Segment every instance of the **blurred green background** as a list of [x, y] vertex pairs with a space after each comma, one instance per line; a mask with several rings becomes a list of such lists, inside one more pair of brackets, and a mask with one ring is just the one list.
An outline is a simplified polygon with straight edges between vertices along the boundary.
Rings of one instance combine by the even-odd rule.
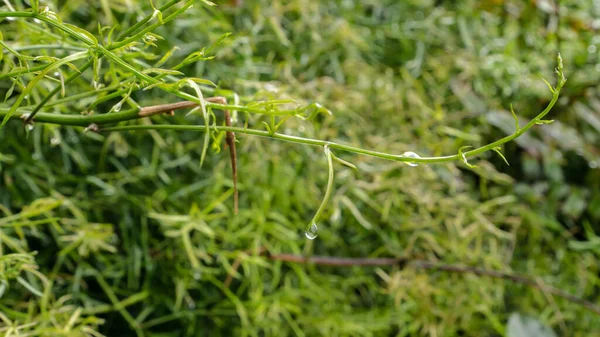
[[[128, 60], [157, 60], [177, 45], [167, 66], [218, 40], [225, 33], [234, 33], [214, 49], [213, 59], [186, 66], [185, 75], [205, 78], [242, 96], [242, 104], [265, 99], [292, 99], [306, 103], [318, 102], [333, 112], [314, 121], [288, 120], [281, 132], [312, 138], [335, 141], [389, 153], [413, 151], [423, 156], [452, 155], [463, 145], [482, 146], [514, 132], [510, 103], [524, 124], [544, 109], [552, 95], [541, 78], [555, 82], [556, 53], [561, 52], [568, 80], [557, 105], [547, 117], [556, 122], [534, 128], [502, 149], [510, 166], [493, 152], [470, 161], [479, 167], [471, 170], [461, 163], [410, 166], [367, 157], [336, 153], [359, 167], [358, 172], [336, 164], [335, 190], [321, 220], [319, 236], [311, 242], [302, 233], [319, 205], [327, 183], [327, 163], [320, 149], [238, 134], [240, 213], [233, 215], [228, 149], [214, 147], [201, 169], [199, 163], [203, 140], [201, 133], [152, 131], [103, 134], [82, 133], [80, 128], [36, 124], [30, 133], [17, 121], [10, 122], [0, 130], [0, 333], [16, 336], [128, 336], [511, 336], [600, 336], [600, 317], [580, 306], [532, 287], [470, 274], [455, 274], [400, 266], [380, 267], [332, 267], [272, 261], [258, 252], [354, 257], [402, 257], [516, 273], [564, 290], [594, 303], [600, 302], [600, 94], [600, 1], [552, 0], [379, 1], [249, 0], [219, 2], [213, 8], [199, 1], [177, 19], [153, 31], [164, 38], [153, 47], [126, 54]], [[99, 24], [122, 31], [153, 10], [148, 0], [71, 0], [45, 3], [63, 20], [97, 34]], [[0, 24], [4, 42], [12, 47], [59, 43], [60, 35], [42, 23], [4, 19]], [[50, 112], [86, 111], [98, 96], [51, 106]], [[133, 93], [136, 100], [146, 106], [179, 100], [154, 91]], [[102, 62], [102, 83], [108, 87], [127, 77], [113, 64]], [[66, 88], [66, 97], [91, 89], [91, 71]], [[153, 117], [153, 123], [201, 123], [180, 113], [175, 117]], [[22, 54], [64, 56], [72, 51], [57, 49], [22, 50]], [[56, 84], [39, 85], [27, 100], [37, 103]], [[0, 67], [4, 74], [19, 64], [6, 49]], [[1, 106], [10, 108], [21, 89], [17, 86]], [[4, 98], [14, 82], [0, 80], [0, 98]], [[98, 105], [95, 112], [108, 112], [118, 99]], [[262, 117], [252, 116], [250, 127], [261, 128]], [[22, 1], [10, 1], [16, 9], [28, 8]], [[19, 261], [6, 256], [20, 252]], [[235, 125], [243, 126], [242, 113]], [[167, 1], [153, 0], [157, 7]]]

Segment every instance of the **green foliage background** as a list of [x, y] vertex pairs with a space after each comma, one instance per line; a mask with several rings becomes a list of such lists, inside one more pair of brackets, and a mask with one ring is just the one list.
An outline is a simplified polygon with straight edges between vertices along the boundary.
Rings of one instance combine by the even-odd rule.
[[[214, 59], [186, 66], [185, 75], [205, 78], [239, 94], [244, 102], [284, 98], [320, 103], [334, 113], [311, 122], [289, 119], [282, 128], [285, 133], [346, 143], [390, 153], [411, 151], [430, 156], [455, 154], [459, 147], [484, 145], [515, 131], [508, 104], [512, 104], [524, 123], [542, 110], [551, 96], [541, 78], [553, 79], [556, 52], [562, 53], [568, 81], [558, 105], [551, 111], [552, 124], [539, 126], [503, 149], [510, 166], [492, 152], [471, 162], [480, 168], [472, 170], [459, 163], [412, 166], [365, 157], [337, 154], [358, 166], [359, 172], [337, 165], [334, 190], [315, 241], [305, 240], [303, 230], [321, 201], [327, 178], [327, 165], [321, 149], [238, 135], [240, 213], [233, 215], [228, 149], [212, 152], [201, 169], [198, 165], [204, 137], [194, 132], [81, 133], [81, 128], [36, 124], [30, 133], [16, 120], [0, 129], [0, 285], [0, 327], [22, 327], [13, 336], [143, 335], [148, 336], [504, 336], [509, 315], [515, 312], [534, 317], [564, 336], [600, 336], [600, 318], [582, 307], [530, 287], [484, 277], [396, 267], [329, 267], [283, 263], [258, 255], [259, 251], [351, 257], [406, 257], [524, 274], [596, 303], [600, 300], [600, 224], [600, 98], [597, 87], [600, 76], [600, 3], [596, 1], [520, 1], [359, 1], [245, 0], [238, 7], [224, 1], [214, 8], [199, 2], [174, 21], [154, 31], [165, 39], [129, 58], [146, 59], [178, 47], [167, 64], [180, 62], [189, 53], [211, 45], [225, 33], [234, 33], [214, 50]], [[95, 1], [71, 0], [47, 3], [64, 21], [96, 33], [98, 24], [122, 30], [153, 11], [147, 0]], [[43, 23], [3, 20], [0, 27], [5, 42], [12, 47], [61, 43]], [[84, 112], [98, 96], [48, 107], [50, 112]], [[142, 105], [169, 103], [177, 99], [155, 91], [133, 93]], [[118, 67], [104, 61], [101, 82], [108, 87], [127, 77]], [[93, 75], [89, 71], [66, 89], [66, 97], [90, 89]], [[153, 117], [154, 123], [200, 123], [199, 119], [178, 113], [176, 117]], [[32, 91], [27, 104], [35, 104], [57, 84], [49, 82]], [[22, 50], [25, 55], [67, 56], [63, 49]], [[4, 74], [18, 66], [18, 60], [5, 51], [0, 67]], [[97, 105], [96, 111], [108, 112], [119, 98]], [[10, 107], [20, 90], [17, 86], [1, 107]], [[0, 80], [2, 98], [13, 83], [7, 78]], [[250, 126], [260, 127], [263, 117], [252, 116]]]

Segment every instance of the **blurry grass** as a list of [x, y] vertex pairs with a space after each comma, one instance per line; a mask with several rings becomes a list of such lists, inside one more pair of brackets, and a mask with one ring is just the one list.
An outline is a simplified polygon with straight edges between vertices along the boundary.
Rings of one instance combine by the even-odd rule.
[[[424, 155], [443, 155], [466, 145], [478, 145], [512, 132], [504, 127], [510, 102], [521, 118], [532, 118], [550, 97], [539, 77], [552, 78], [554, 54], [560, 49], [569, 70], [568, 94], [554, 118], [561, 124], [545, 126], [503, 149], [512, 166], [508, 167], [494, 153], [477, 160], [478, 170], [467, 170], [461, 163], [414, 167], [362, 157], [342, 157], [358, 166], [359, 172], [338, 166], [332, 199], [326, 210], [318, 239], [309, 244], [301, 233], [320, 201], [327, 178], [327, 167], [320, 150], [239, 136], [240, 215], [233, 217], [228, 195], [232, 185], [225, 153], [209, 155], [201, 170], [198, 164], [203, 143], [197, 133], [161, 132], [110, 134], [105, 140], [64, 127], [40, 124], [28, 135], [16, 122], [0, 132], [0, 221], [3, 257], [20, 253], [19, 263], [3, 266], [4, 294], [0, 299], [1, 329], [32, 336], [82, 334], [173, 336], [283, 335], [366, 336], [503, 336], [509, 313], [520, 312], [537, 318], [566, 336], [589, 336], [600, 329], [598, 318], [576, 305], [546, 296], [542, 291], [472, 275], [455, 275], [404, 268], [340, 268], [287, 264], [257, 256], [258, 250], [301, 254], [308, 248], [313, 254], [355, 257], [405, 256], [523, 273], [597, 303], [599, 282], [597, 232], [600, 176], [592, 164], [597, 160], [600, 130], [594, 127], [597, 103], [598, 52], [590, 53], [600, 15], [591, 3], [562, 1], [560, 16], [538, 4], [516, 1], [448, 2], [418, 1], [247, 1], [237, 9], [224, 2], [217, 7], [196, 6], [180, 19], [156, 32], [166, 38], [158, 44], [163, 52], [177, 44], [181, 56], [215, 41], [225, 32], [235, 33], [215, 50], [216, 59], [187, 66], [185, 74], [207, 78], [252, 99], [293, 98], [322, 103], [335, 113], [311, 123], [289, 120], [284, 132], [345, 142], [392, 153], [411, 150]], [[60, 17], [94, 32], [98, 22], [118, 21], [125, 27], [152, 10], [146, 2], [115, 1], [92, 3], [76, 0], [61, 3]], [[0, 22], [5, 41], [32, 44], [49, 42], [34, 32], [35, 24]], [[139, 94], [137, 101], [161, 103], [161, 97]], [[81, 100], [53, 110], [82, 107], [92, 103]], [[39, 88], [31, 97], [38, 102], [48, 88]], [[8, 90], [12, 82], [2, 80], [0, 90]], [[234, 278], [227, 288], [224, 283], [230, 273]], [[3, 60], [2, 73], [11, 69]]]

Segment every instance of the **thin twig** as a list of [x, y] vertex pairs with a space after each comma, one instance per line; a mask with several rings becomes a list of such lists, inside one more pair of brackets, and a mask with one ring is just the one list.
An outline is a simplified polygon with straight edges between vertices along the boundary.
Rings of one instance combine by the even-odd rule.
[[227, 277], [224, 282], [224, 288], [229, 288], [230, 285], [233, 279], [234, 273], [236, 273], [241, 263], [242, 257], [244, 255], [240, 254], [235, 260], [233, 264], [232, 265], [232, 272], [228, 273]]
[[[226, 142], [229, 148], [233, 182], [234, 188], [234, 213], [237, 214], [238, 210], [239, 198], [237, 184], [237, 162], [236, 155], [235, 138], [235, 134], [230, 131], [226, 131]], [[227, 99], [224, 97], [212, 97], [208, 99], [212, 102], [224, 105], [228, 105]], [[223, 109], [226, 127], [232, 127], [231, 120], [230, 111], [227, 109]]]
[[[142, 107], [137, 114], [141, 117], [148, 117], [159, 114], [164, 113], [169, 113], [172, 111], [182, 109], [190, 108], [198, 106], [198, 103], [193, 102], [189, 101], [183, 101], [179, 102], [157, 105]], [[210, 100], [210, 97], [205, 100]]]
[[546, 285], [533, 279], [527, 277], [506, 272], [476, 268], [466, 266], [442, 264], [423, 260], [415, 260], [408, 258], [348, 258], [324, 256], [317, 256], [305, 257], [300, 255], [284, 254], [272, 254], [266, 256], [272, 260], [276, 260], [293, 263], [312, 264], [343, 267], [360, 266], [391, 266], [396, 265], [402, 268], [407, 265], [420, 269], [431, 270], [435, 270], [452, 273], [469, 274], [507, 280], [515, 283], [522, 284], [538, 289], [544, 292], [558, 296], [568, 301], [582, 306], [588, 310], [600, 316], [600, 307], [592, 302], [576, 296], [557, 288]]
[[[197, 103], [189, 101], [181, 101], [179, 102], [143, 107], [139, 110], [138, 115], [140, 117], [148, 117], [163, 113], [173, 114], [175, 110], [181, 109], [192, 108], [198, 106]], [[238, 214], [239, 197], [237, 185], [237, 165], [235, 141], [235, 134], [231, 131], [226, 131], [226, 143], [229, 148], [233, 182], [234, 188], [234, 213]], [[219, 96], [215, 97], [209, 97], [204, 100], [208, 102], [224, 105], [228, 105], [227, 99], [224, 97]], [[226, 127], [232, 127], [230, 112], [228, 109], [223, 109]]]

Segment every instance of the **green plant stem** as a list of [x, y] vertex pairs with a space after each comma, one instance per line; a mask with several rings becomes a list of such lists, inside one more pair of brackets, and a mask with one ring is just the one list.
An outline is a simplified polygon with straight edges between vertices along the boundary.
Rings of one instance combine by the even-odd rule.
[[[455, 161], [470, 157], [476, 156], [513, 140], [520, 136], [539, 122], [552, 108], [557, 102], [560, 92], [566, 80], [562, 75], [562, 69], [560, 70], [558, 86], [552, 90], [553, 96], [551, 100], [544, 110], [528, 123], [513, 134], [502, 138], [494, 142], [464, 153], [446, 156], [414, 158], [374, 151], [328, 141], [312, 139], [265, 131], [261, 130], [222, 126], [210, 127], [216, 131], [222, 131], [233, 132], [239, 134], [246, 134], [275, 139], [294, 143], [318, 146], [329, 146], [329, 148], [359, 154], [395, 161], [417, 163], [438, 163]], [[198, 125], [130, 125], [105, 128], [101, 129], [102, 132], [138, 130], [153, 130], [206, 131], [206, 127]]]
[[[64, 114], [47, 113], [39, 112], [36, 116], [34, 120], [35, 123], [45, 123], [75, 126], [88, 126], [91, 124], [107, 124], [141, 118], [138, 114], [139, 110], [140, 109], [135, 108], [126, 110], [116, 113], [92, 115], [78, 115], [74, 114], [70, 115]], [[25, 118], [22, 116], [26, 116], [31, 112], [20, 109], [15, 112], [11, 117], [11, 119], [20, 119]], [[6, 108], [0, 108], [0, 120], [7, 114], [10, 109]]]
[[[216, 131], [225, 131], [277, 139], [295, 143], [319, 146], [328, 145], [330, 148], [389, 160], [416, 163], [435, 163], [455, 161], [479, 155], [515, 139], [539, 122], [550, 111], [557, 101], [561, 90], [566, 80], [563, 75], [562, 62], [559, 55], [557, 73], [559, 77], [556, 89], [550, 86], [553, 96], [546, 108], [526, 125], [518, 130], [513, 134], [486, 145], [466, 152], [448, 156], [412, 158], [369, 150], [327, 141], [304, 138], [260, 130], [223, 126], [211, 127]], [[141, 72], [123, 60], [106, 48], [97, 44], [88, 37], [79, 33], [58, 21], [45, 16], [30, 12], [0, 12], [0, 18], [7, 17], [37, 18], [87, 44], [91, 50], [95, 50], [120, 66], [130, 71], [139, 79], [146, 82], [150, 85], [162, 83], [157, 79]], [[132, 109], [125, 112], [101, 115], [79, 116], [48, 114], [37, 114], [35, 121], [62, 124], [83, 126], [93, 123], [99, 124], [114, 123], [119, 121], [140, 118], [137, 114], [138, 109]], [[105, 132], [114, 131], [141, 130], [174, 130], [207, 131], [206, 126], [190, 125], [135, 125], [101, 129]], [[212, 103], [205, 103], [212, 108], [234, 110], [245, 112], [253, 112], [265, 114], [265, 110], [239, 106], [235, 106]], [[160, 89], [191, 102], [200, 104], [200, 98], [169, 87], [160, 87]], [[9, 114], [15, 113], [13, 117], [21, 115], [12, 108]], [[0, 116], [8, 114], [0, 108]], [[167, 18], [168, 19], [172, 17], [175, 13]]]
[[328, 180], [326, 189], [325, 194], [319, 207], [315, 213], [311, 221], [308, 226], [308, 228], [317, 223], [329, 200], [333, 187], [334, 176], [333, 161], [333, 155], [330, 149], [330, 145], [324, 145], [324, 152], [327, 158], [328, 166]]
[[163, 20], [162, 22], [158, 22], [147, 27], [133, 35], [119, 42], [113, 44], [108, 47], [108, 50], [112, 50], [120, 48], [143, 37], [147, 33], [160, 26], [171, 21], [186, 10], [193, 5], [194, 0], [190, 0], [186, 4]]
[[[21, 46], [13, 47], [14, 50], [19, 51], [44, 50], [61, 50], [80, 51], [84, 51], [88, 49], [86, 48], [81, 47], [59, 44], [40, 44], [38, 45], [33, 45]], [[4, 53], [5, 53], [9, 52], [5, 50]]]
[[[120, 40], [129, 35], [134, 34], [145, 24], [151, 20], [154, 14], [154, 12], [152, 15], [148, 15], [126, 30], [118, 35], [117, 40]], [[183, 0], [171, 0], [171, 1], [165, 4], [158, 9], [158, 10], [162, 12], [166, 10], [167, 10], [174, 5], [182, 1]]]
[[[280, 140], [295, 143], [322, 147], [328, 145], [330, 149], [340, 150], [352, 153], [365, 155], [394, 161], [428, 163], [434, 163], [454, 161], [459, 159], [458, 155], [439, 157], [408, 158], [401, 155], [397, 155], [374, 151], [352, 146], [329, 141], [306, 138], [288, 135], [280, 133], [273, 133], [264, 130], [250, 129], [239, 127], [211, 126], [210, 129], [219, 132], [233, 132], [237, 134], [245, 134]], [[202, 125], [131, 125], [127, 126], [122, 126], [103, 128], [100, 129], [101, 132], [129, 131], [152, 130], [165, 130], [188, 131], [206, 131], [206, 127]]]
[[0, 80], [7, 78], [18, 76], [27, 73], [31, 73], [35, 72], [42, 71], [49, 67], [52, 64], [47, 64], [43, 65], [39, 66], [26, 68], [27, 67], [16, 68], [18, 69], [8, 73], [0, 74]]
[[[5, 17], [16, 17], [37, 19], [46, 23], [53, 27], [63, 31], [75, 39], [84, 43], [89, 46], [90, 49], [101, 54], [121, 67], [133, 73], [137, 78], [150, 84], [158, 84], [162, 83], [159, 80], [141, 72], [131, 65], [126, 62], [108, 49], [98, 44], [87, 36], [79, 33], [71, 28], [56, 20], [46, 16], [30, 12], [0, 12], [0, 18]], [[166, 87], [158, 87], [161, 89], [169, 93], [189, 101], [200, 103], [200, 99], [197, 97], [178, 90]], [[175, 13], [164, 20], [166, 21], [170, 19]], [[180, 14], [180, 10], [178, 10], [176, 15]], [[32, 71], [24, 71], [28, 73]]]
[[[316, 146], [329, 146], [329, 148], [393, 161], [417, 163], [439, 163], [455, 161], [463, 159], [462, 155], [458, 154], [446, 156], [415, 158], [375, 151], [329, 141], [306, 138], [261, 130], [238, 127], [218, 126], [210, 126], [210, 129], [219, 132], [233, 132], [239, 134], [245, 134], [280, 140], [295, 143]], [[36, 122], [78, 126], [87, 126], [91, 124], [107, 124], [142, 118], [139, 114], [139, 109], [135, 108], [117, 113], [83, 116], [85, 115], [72, 115], [45, 113], [38, 113], [34, 121]], [[467, 152], [462, 153], [466, 157], [472, 157], [476, 156], [515, 139], [539, 122], [552, 108], [557, 102], [560, 91], [566, 80], [561, 78], [556, 89], [553, 89], [553, 96], [546, 108], [526, 125], [512, 134], [494, 142]], [[206, 126], [200, 125], [130, 125], [102, 128], [101, 132], [156, 130], [197, 131], [206, 132]], [[248, 111], [243, 107], [231, 106], [207, 102], [212, 108]], [[28, 112], [18, 111], [11, 118], [18, 118]], [[0, 118], [4, 117], [9, 110], [0, 108]]]
[[[31, 112], [25, 120], [26, 123], [30, 123], [34, 118], [39, 111], [44, 107], [49, 100], [61, 90], [61, 86], [57, 85], [49, 94], [45, 96]], [[79, 71], [72, 74], [66, 79], [64, 81], [64, 87], [70, 83], [81, 75], [88, 68], [93, 64], [93, 59], [89, 59], [79, 70]]]

